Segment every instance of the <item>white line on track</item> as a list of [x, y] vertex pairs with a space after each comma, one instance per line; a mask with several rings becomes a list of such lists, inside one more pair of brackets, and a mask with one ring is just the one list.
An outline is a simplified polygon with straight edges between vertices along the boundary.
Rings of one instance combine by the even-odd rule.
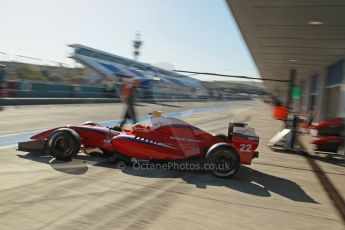
[[6, 149], [10, 148], [17, 147], [17, 144], [12, 144], [14, 145], [11, 145], [0, 147], [0, 150]]
[[7, 137], [22, 135], [24, 135], [34, 133], [44, 131], [42, 130], [32, 130], [34, 131], [29, 131], [18, 133], [14, 133], [10, 134], [0, 135], [0, 138]]

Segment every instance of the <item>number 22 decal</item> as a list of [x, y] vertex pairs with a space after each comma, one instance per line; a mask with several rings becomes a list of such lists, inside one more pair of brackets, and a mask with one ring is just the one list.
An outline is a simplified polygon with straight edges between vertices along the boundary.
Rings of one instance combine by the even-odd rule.
[[252, 145], [250, 144], [240, 144], [240, 151], [243, 152], [251, 152], [252, 150]]

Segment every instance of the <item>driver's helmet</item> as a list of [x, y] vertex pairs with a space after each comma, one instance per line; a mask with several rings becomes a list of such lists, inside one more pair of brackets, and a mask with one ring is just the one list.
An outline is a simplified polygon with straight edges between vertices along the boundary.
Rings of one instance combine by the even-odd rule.
[[153, 111], [152, 114], [153, 117], [159, 117], [164, 113], [161, 111]]

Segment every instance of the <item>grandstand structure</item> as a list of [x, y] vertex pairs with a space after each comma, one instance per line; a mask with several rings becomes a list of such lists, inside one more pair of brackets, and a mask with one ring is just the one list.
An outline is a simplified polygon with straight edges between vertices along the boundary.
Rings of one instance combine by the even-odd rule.
[[174, 72], [159, 68], [152, 65], [140, 62], [116, 55], [79, 44], [73, 44], [68, 46], [74, 49], [74, 51], [71, 57], [79, 63], [85, 66], [85, 73], [92, 84], [101, 84], [116, 88], [118, 84], [127, 78], [136, 78], [141, 82], [139, 91], [142, 97], [169, 98], [173, 97], [178, 98], [203, 97], [208, 95], [208, 91], [199, 80]]

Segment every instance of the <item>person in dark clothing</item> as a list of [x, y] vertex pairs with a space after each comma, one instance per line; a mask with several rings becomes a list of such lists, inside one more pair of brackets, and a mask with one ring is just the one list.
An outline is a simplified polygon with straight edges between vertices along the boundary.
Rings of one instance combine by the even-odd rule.
[[278, 97], [277, 97], [273, 95], [272, 96], [272, 104], [275, 106], [281, 106], [281, 102]]
[[124, 115], [123, 121], [121, 122], [119, 127], [122, 128], [125, 123], [126, 123], [127, 119], [131, 119], [133, 122], [133, 124], [137, 123], [137, 121], [135, 109], [134, 107], [135, 103], [135, 89], [137, 86], [137, 82], [134, 80], [132, 80], [132, 81], [124, 83], [122, 89], [122, 99], [126, 106], [126, 109]]

